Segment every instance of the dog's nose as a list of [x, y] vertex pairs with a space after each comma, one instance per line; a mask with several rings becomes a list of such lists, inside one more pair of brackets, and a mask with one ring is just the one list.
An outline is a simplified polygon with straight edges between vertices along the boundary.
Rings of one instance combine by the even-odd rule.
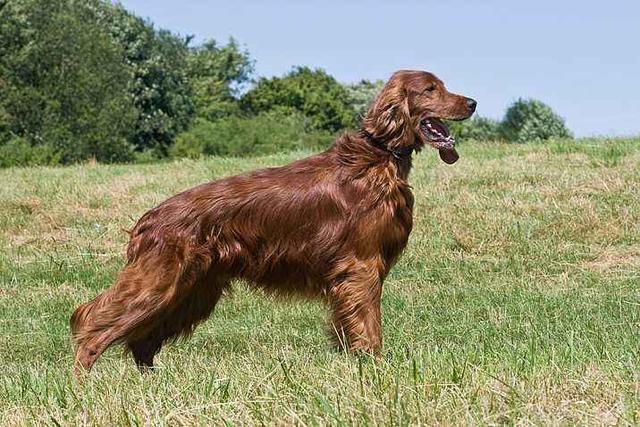
[[475, 111], [477, 104], [477, 103], [474, 99], [468, 98], [467, 97], [466, 102], [468, 107], [472, 112]]

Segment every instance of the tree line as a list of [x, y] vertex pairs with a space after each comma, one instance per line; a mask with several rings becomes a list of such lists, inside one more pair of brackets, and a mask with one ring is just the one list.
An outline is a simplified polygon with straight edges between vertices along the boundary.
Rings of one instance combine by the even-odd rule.
[[[0, 0], [0, 166], [43, 164], [68, 164], [94, 159], [100, 162], [150, 161], [168, 157], [197, 157], [203, 155], [257, 155], [295, 149], [320, 149], [329, 145], [338, 132], [357, 127], [369, 104], [384, 84], [380, 81], [343, 84], [321, 69], [297, 66], [282, 77], [255, 78], [253, 58], [232, 38], [224, 45], [210, 39], [194, 46], [193, 36], [182, 36], [162, 29], [128, 11], [121, 5], [99, 0]], [[451, 125], [459, 139], [476, 140], [504, 139], [515, 142], [570, 136], [562, 120], [547, 106], [536, 100], [519, 100], [509, 108], [501, 123], [482, 117]]]

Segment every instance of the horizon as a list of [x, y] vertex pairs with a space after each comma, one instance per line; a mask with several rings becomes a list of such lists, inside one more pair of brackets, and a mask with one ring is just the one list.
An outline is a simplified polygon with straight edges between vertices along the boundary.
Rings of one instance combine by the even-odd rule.
[[[192, 1], [179, 5], [168, 1], [125, 0], [120, 2], [125, 8], [163, 28], [182, 35], [195, 35], [194, 44], [213, 38], [219, 43], [226, 43], [230, 37], [235, 38], [255, 62], [254, 77], [281, 76], [297, 65], [323, 69], [343, 83], [363, 80], [385, 80], [397, 69], [424, 69], [432, 72], [442, 79], [450, 90], [479, 100], [477, 115], [500, 120], [509, 105], [518, 98], [536, 98], [549, 105], [563, 118], [576, 137], [603, 136], [631, 136], [640, 134], [640, 81], [632, 76], [640, 76], [640, 62], [633, 42], [640, 39], [640, 26], [635, 25], [634, 18], [640, 15], [640, 3], [615, 0], [604, 9], [594, 2], [569, 1], [558, 4], [545, 0], [530, 4], [513, 4], [505, 0], [494, 0], [479, 4], [458, 0], [445, 5], [433, 2], [402, 1], [391, 4], [375, 1], [354, 1], [346, 3], [330, 0], [319, 7], [317, 2], [290, 4], [286, 1], [259, 2], [252, 0], [243, 3]], [[402, 15], [404, 22], [388, 18]]]

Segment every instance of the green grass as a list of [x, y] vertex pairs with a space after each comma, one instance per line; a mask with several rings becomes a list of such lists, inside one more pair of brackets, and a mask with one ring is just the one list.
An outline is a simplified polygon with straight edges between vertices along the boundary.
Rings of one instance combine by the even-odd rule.
[[158, 370], [142, 376], [118, 347], [107, 352], [84, 383], [73, 380], [68, 320], [74, 308], [111, 284], [123, 261], [126, 230], [147, 209], [180, 190], [202, 182], [264, 166], [277, 165], [302, 157], [303, 153], [248, 159], [211, 159], [153, 164], [0, 170], [0, 424], [254, 424], [568, 424], [639, 424], [640, 416], [640, 140], [630, 140], [589, 140], [526, 145], [470, 144], [460, 146], [461, 161], [453, 166], [443, 165], [429, 149], [417, 156], [411, 178], [416, 197], [415, 224], [408, 248], [386, 282], [383, 297], [384, 352], [381, 360], [345, 355], [331, 348], [324, 333], [327, 314], [319, 303], [296, 301], [273, 301], [238, 284], [233, 295], [223, 300], [210, 320], [198, 328], [192, 339], [165, 347], [158, 357]]

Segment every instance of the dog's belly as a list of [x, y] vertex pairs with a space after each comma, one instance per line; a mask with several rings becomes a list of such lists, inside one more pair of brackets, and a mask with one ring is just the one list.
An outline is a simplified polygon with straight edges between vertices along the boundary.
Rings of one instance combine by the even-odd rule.
[[326, 293], [329, 283], [320, 271], [315, 270], [315, 266], [308, 263], [302, 263], [298, 260], [288, 259], [280, 259], [275, 262], [266, 262], [260, 266], [257, 270], [246, 270], [239, 276], [253, 285], [270, 293], [289, 295], [296, 294], [307, 297], [316, 297]]
[[270, 292], [302, 294], [306, 296], [316, 296], [325, 292], [329, 284], [328, 276], [342, 246], [342, 228], [336, 228], [331, 231], [324, 230], [324, 226], [316, 224], [302, 229], [276, 229], [270, 226], [260, 230], [252, 230], [253, 233], [240, 236], [215, 247], [235, 247], [234, 253], [224, 254], [219, 258], [221, 265], [226, 265], [226, 256], [231, 263], [228, 270], [233, 276], [244, 279], [253, 284]]

